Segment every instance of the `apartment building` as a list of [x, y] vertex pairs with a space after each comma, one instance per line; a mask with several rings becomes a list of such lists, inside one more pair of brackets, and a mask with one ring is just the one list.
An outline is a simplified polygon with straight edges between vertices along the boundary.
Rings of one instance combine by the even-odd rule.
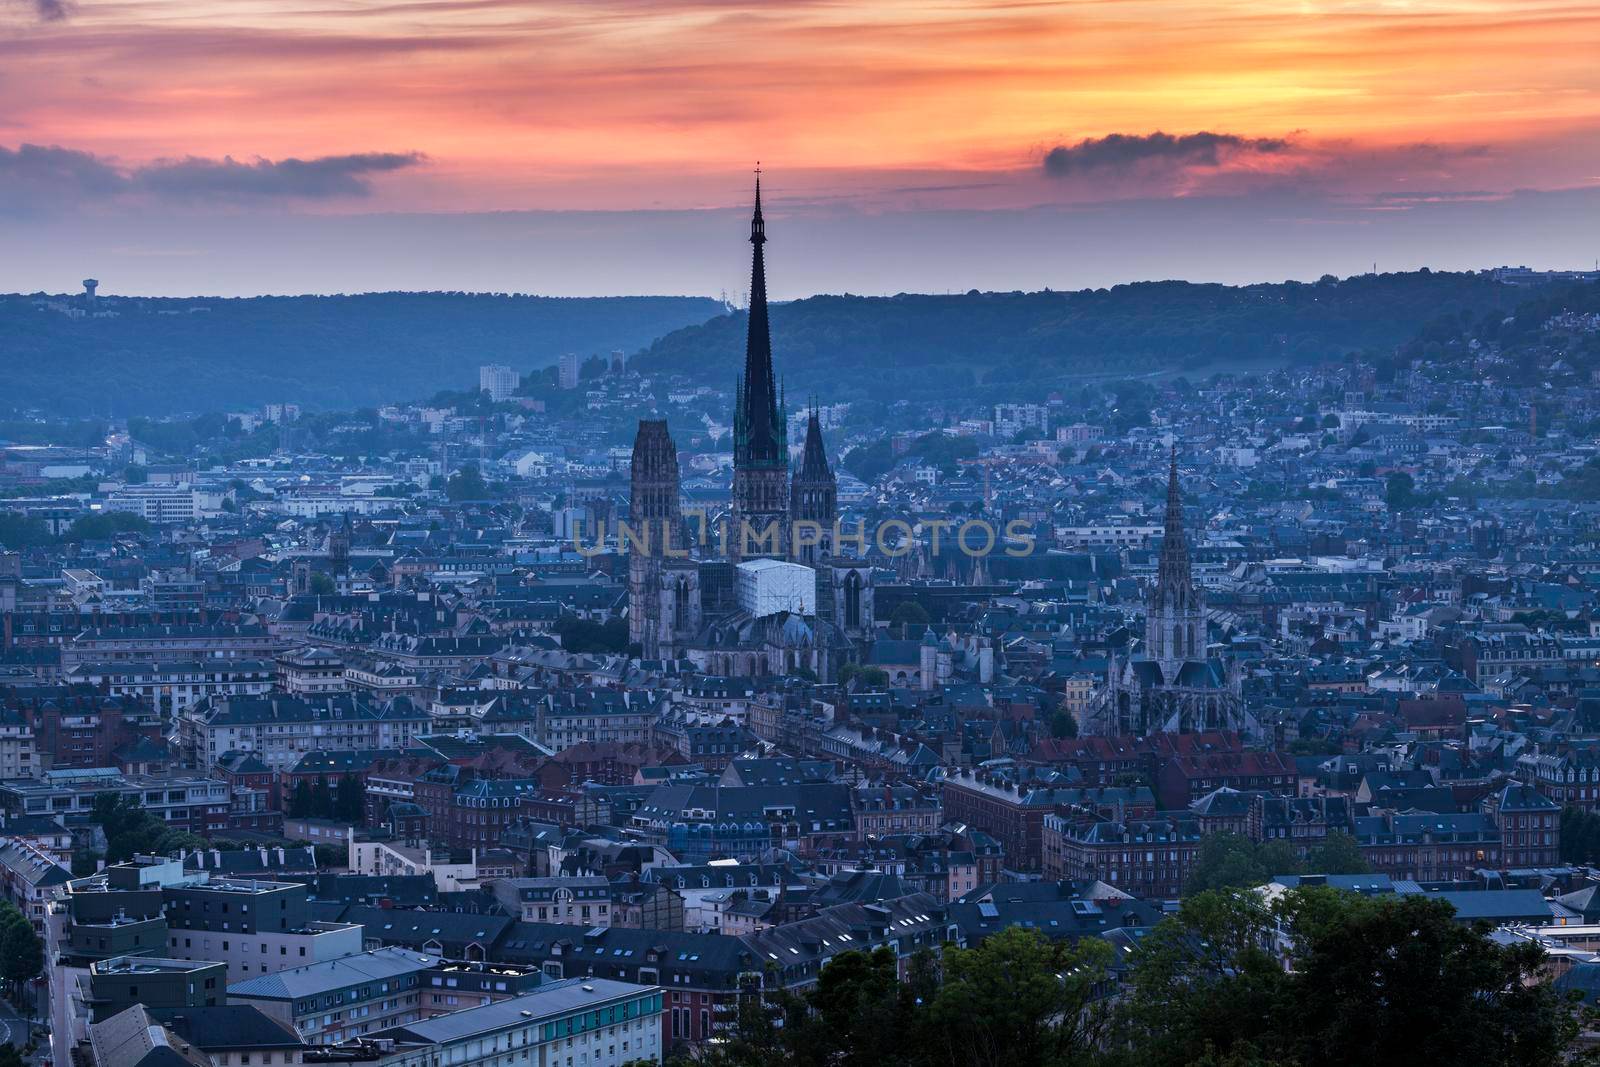
[[206, 698], [186, 709], [178, 716], [176, 734], [179, 749], [186, 764], [209, 770], [220, 756], [231, 751], [254, 753], [271, 771], [287, 772], [308, 753], [313, 751], [404, 750], [415, 736], [428, 732], [429, 720], [426, 711], [402, 696], [379, 703], [362, 694], [328, 693], [296, 697], [276, 692], [253, 696], [225, 696]]
[[546, 922], [600, 927], [609, 926], [611, 921], [611, 885], [604, 876], [586, 877], [505, 878], [493, 881], [492, 889], [496, 898], [507, 911], [528, 922]]
[[269, 661], [289, 647], [284, 639], [274, 635], [261, 625], [209, 623], [151, 624], [93, 626], [83, 630], [62, 647], [62, 668], [65, 673], [81, 665], [98, 665], [124, 663], [187, 663], [217, 659]]
[[226, 994], [231, 1003], [251, 1004], [289, 1026], [308, 1044], [331, 1045], [366, 1036], [377, 1031], [422, 1020], [421, 991], [425, 973], [437, 962], [436, 958], [397, 948], [381, 949], [285, 970], [230, 985]]
[[488, 1067], [512, 1062], [535, 1067], [614, 1067], [642, 1062], [661, 1062], [663, 997], [661, 988], [600, 978], [574, 979], [548, 983], [530, 992], [495, 1003], [385, 1030], [373, 1036], [381, 1048], [393, 1049], [382, 1055], [375, 1067]]
[[93, 686], [114, 697], [125, 696], [135, 698], [169, 719], [208, 696], [264, 694], [272, 689], [276, 672], [270, 662], [248, 659], [224, 660], [160, 663], [80, 663], [67, 672], [65, 681]]

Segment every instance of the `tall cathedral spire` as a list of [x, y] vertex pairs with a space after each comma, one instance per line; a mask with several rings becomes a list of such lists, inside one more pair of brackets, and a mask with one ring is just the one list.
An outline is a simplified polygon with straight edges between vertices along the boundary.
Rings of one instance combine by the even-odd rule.
[[750, 468], [787, 466], [787, 427], [780, 411], [773, 368], [767, 300], [763, 247], [766, 242], [760, 192], [760, 172], [758, 167], [750, 240], [753, 245], [746, 358], [736, 407], [735, 444], [735, 465]]
[[1158, 572], [1158, 589], [1177, 591], [1191, 583], [1191, 569], [1183, 521], [1181, 492], [1179, 484], [1176, 445], [1171, 450], [1163, 539]]
[[1203, 657], [1205, 650], [1204, 598], [1194, 583], [1183, 522], [1181, 490], [1179, 484], [1175, 444], [1171, 453], [1164, 530], [1155, 585], [1152, 589], [1147, 611], [1147, 648], [1149, 655], [1163, 662], [1163, 670], [1172, 671], [1181, 661]]

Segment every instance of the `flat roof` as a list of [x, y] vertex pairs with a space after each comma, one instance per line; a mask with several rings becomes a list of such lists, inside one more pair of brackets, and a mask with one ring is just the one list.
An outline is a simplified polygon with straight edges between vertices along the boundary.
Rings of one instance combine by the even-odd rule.
[[656, 992], [660, 987], [599, 978], [573, 978], [545, 984], [531, 992], [479, 1007], [466, 1009], [369, 1035], [368, 1039], [404, 1034], [425, 1043], [446, 1043], [513, 1026], [561, 1016], [611, 1001]]

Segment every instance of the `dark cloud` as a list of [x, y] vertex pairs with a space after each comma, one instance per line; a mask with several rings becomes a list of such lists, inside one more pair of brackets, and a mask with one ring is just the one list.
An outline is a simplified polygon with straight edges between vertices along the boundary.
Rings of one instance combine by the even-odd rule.
[[75, 0], [0, 0], [0, 16], [4, 16], [7, 9], [19, 12], [22, 18], [31, 15], [37, 21], [48, 23], [65, 21], [72, 13], [76, 5]]
[[128, 180], [118, 169], [91, 153], [54, 146], [24, 144], [14, 150], [0, 145], [0, 202], [8, 201], [14, 206], [36, 206], [41, 204], [77, 202], [119, 193], [125, 190]]
[[1146, 135], [1114, 134], [1099, 138], [1088, 138], [1069, 146], [1055, 146], [1043, 157], [1043, 171], [1051, 177], [1067, 177], [1090, 171], [1125, 171], [1150, 165], [1172, 168], [1195, 166], [1216, 166], [1228, 156], [1247, 152], [1271, 154], [1287, 151], [1292, 143], [1286, 138], [1248, 138], [1226, 133], [1200, 132], [1176, 136], [1158, 131]]
[[85, 203], [109, 197], [130, 194], [170, 203], [231, 201], [252, 202], [360, 197], [370, 194], [372, 176], [423, 164], [427, 158], [421, 153], [364, 153], [301, 159], [239, 161], [232, 158], [213, 159], [194, 157], [166, 160], [131, 168], [83, 151], [54, 146], [24, 144], [13, 150], [0, 145], [0, 205], [9, 205], [13, 213]]
[[194, 157], [160, 161], [133, 172], [130, 180], [135, 188], [167, 198], [217, 200], [316, 199], [365, 196], [371, 192], [370, 176], [418, 165], [426, 159], [421, 153], [363, 153], [307, 159], [288, 158], [278, 161], [260, 159], [246, 163], [228, 157], [218, 160]]

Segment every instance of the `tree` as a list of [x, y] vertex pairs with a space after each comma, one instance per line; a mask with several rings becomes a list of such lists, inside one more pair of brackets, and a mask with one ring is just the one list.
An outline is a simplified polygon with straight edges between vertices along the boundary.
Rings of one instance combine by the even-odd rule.
[[1271, 1060], [1281, 1053], [1281, 1042], [1269, 1022], [1285, 998], [1286, 974], [1269, 950], [1273, 916], [1260, 898], [1250, 891], [1206, 891], [1185, 900], [1179, 914], [1161, 921], [1142, 941], [1119, 1019], [1120, 1037], [1136, 1052], [1129, 1062], [1176, 1067], [1235, 1052]]
[[313, 800], [311, 784], [308, 780], [301, 778], [296, 783], [291, 795], [288, 810], [288, 814], [293, 818], [307, 818], [313, 816]]
[[30, 922], [15, 907], [8, 904], [8, 910], [0, 914], [0, 972], [10, 989], [14, 999], [18, 997], [26, 983], [42, 973], [45, 960], [43, 943]]
[[325, 596], [334, 594], [336, 590], [335, 582], [331, 576], [325, 573], [318, 572], [311, 575], [309, 586], [309, 590], [312, 594]]
[[333, 802], [332, 795], [325, 778], [319, 777], [313, 781], [311, 788], [311, 813], [313, 817], [325, 819], [333, 817]]
[[[1298, 873], [1299, 865], [1292, 853], [1286, 857], [1276, 848], [1271, 855], [1263, 855], [1263, 848], [1242, 835], [1230, 831], [1203, 836], [1194, 863], [1184, 881], [1184, 895], [1196, 894], [1218, 889], [1251, 888], [1264, 884], [1276, 873]], [[1280, 864], [1276, 870], [1269, 869], [1269, 859]]]
[[314, 859], [319, 870], [334, 870], [343, 868], [349, 862], [348, 850], [346, 846], [317, 844], [313, 848]]
[[106, 540], [121, 532], [147, 533], [151, 531], [151, 524], [140, 516], [128, 512], [110, 511], [86, 515], [74, 520], [64, 537], [67, 542], [79, 542], [87, 540]]
[[897, 977], [897, 960], [894, 951], [882, 946], [870, 954], [850, 951], [835, 957], [821, 972], [816, 987], [807, 998], [808, 1011], [798, 1021], [790, 1041], [799, 1062], [846, 1067], [881, 1067], [905, 1061], [907, 1020]]
[[1324, 838], [1323, 842], [1308, 852], [1304, 865], [1304, 873], [1317, 874], [1366, 874], [1371, 872], [1371, 867], [1362, 853], [1357, 842], [1350, 834], [1340, 831], [1332, 831]]
[[1086, 938], [1074, 944], [1047, 940], [1038, 930], [1010, 926], [971, 949], [947, 948], [943, 962], [943, 980], [928, 1011], [928, 1042], [931, 1062], [949, 1067], [990, 1067], [1061, 1062], [1096, 1048], [1106, 1018], [1097, 1000], [1096, 987], [1106, 976], [1112, 948], [1102, 939]]
[[1560, 819], [1560, 855], [1563, 862], [1585, 864], [1600, 862], [1600, 815], [1572, 806], [1563, 807]]
[[1543, 950], [1528, 941], [1503, 946], [1486, 936], [1486, 929], [1457, 922], [1451, 904], [1422, 895], [1369, 898], [1322, 889], [1291, 893], [1283, 908], [1297, 942], [1291, 1048], [1304, 1067], [1327, 1067], [1352, 1062], [1393, 1063], [1413, 1059], [1422, 1048], [1430, 1065], [1511, 1065], [1559, 1063], [1579, 1029], [1574, 1008], [1547, 983], [1535, 981], [1544, 963]]
[[346, 772], [339, 780], [336, 787], [333, 804], [333, 818], [341, 822], [359, 825], [365, 821], [364, 781], [352, 773]]
[[13, 512], [0, 513], [0, 545], [12, 549], [35, 547], [49, 544], [55, 540], [43, 520], [36, 517]]
[[743, 981], [733, 1004], [719, 1012], [719, 1037], [693, 1062], [711, 1067], [1175, 1067], [1331, 1067], [1352, 1063], [1424, 1063], [1456, 1067], [1559, 1067], [1573, 1050], [1580, 1008], [1541, 979], [1542, 950], [1525, 942], [1503, 947], [1483, 927], [1458, 923], [1449, 904], [1424, 895], [1364, 897], [1324, 887], [1294, 889], [1272, 902], [1249, 889], [1200, 893], [1146, 934], [1123, 960], [1120, 996], [1105, 996], [1113, 950], [1105, 940], [1050, 941], [1034, 928], [1008, 927], [969, 949], [947, 947], [940, 964], [926, 948], [913, 956], [901, 982], [892, 949], [841, 953], [824, 966], [813, 988], [798, 996], [777, 985], [775, 970]]
[[[1577, 1007], [1537, 978], [1544, 959], [1538, 946], [1526, 943], [1503, 946], [1487, 937], [1487, 929], [1457, 922], [1450, 904], [1424, 895], [1364, 897], [1321, 886], [1292, 890], [1271, 906], [1252, 891], [1208, 892], [1186, 900], [1178, 915], [1165, 920], [1141, 942], [1118, 1023], [1132, 1063], [1169, 1067], [1193, 1064], [1294, 1064], [1298, 1067], [1334, 1067], [1339, 1064], [1425, 1062], [1449, 1067], [1559, 1065], [1578, 1032]], [[1293, 967], [1286, 970], [1273, 948], [1282, 947], [1293, 955]]]
[[[695, 1056], [669, 1060], [669, 1064], [691, 1064], [697, 1067], [789, 1067], [795, 1063], [793, 1034], [804, 1027], [805, 1013], [804, 1004], [781, 989], [767, 990], [765, 980], [774, 976], [770, 972], [762, 977], [744, 981], [732, 1005], [719, 1009], [717, 1023], [721, 1030], [719, 1041]], [[796, 1026], [781, 1025], [790, 1021], [786, 1016], [791, 1017]]]
[[881, 668], [852, 663], [847, 663], [840, 666], [838, 673], [839, 685], [847, 685], [853, 680], [859, 682], [861, 689], [876, 689], [886, 687], [890, 681], [886, 671]]
[[1402, 471], [1394, 471], [1389, 474], [1386, 483], [1386, 504], [1391, 511], [1399, 511], [1414, 504], [1414, 480], [1409, 473]]
[[445, 486], [447, 498], [454, 502], [487, 499], [490, 494], [489, 488], [485, 482], [477, 465], [473, 463], [466, 463], [455, 474], [450, 477]]
[[626, 652], [628, 645], [628, 628], [626, 620], [618, 617], [599, 623], [565, 612], [552, 624], [552, 630], [560, 641], [563, 649], [576, 653], [599, 653], [618, 654]]
[[169, 854], [178, 850], [204, 847], [204, 840], [194, 834], [171, 827], [138, 804], [134, 798], [114, 793], [102, 793], [95, 797], [90, 820], [100, 825], [107, 841], [106, 862], [118, 863], [140, 854]]
[[898, 604], [891, 613], [888, 620], [891, 626], [900, 627], [904, 633], [906, 627], [925, 627], [931, 622], [930, 617], [921, 604], [914, 600], [906, 600]]
[[1051, 721], [1051, 736], [1058, 739], [1071, 738], [1077, 737], [1078, 732], [1076, 719], [1067, 709], [1058, 709], [1053, 715]]

